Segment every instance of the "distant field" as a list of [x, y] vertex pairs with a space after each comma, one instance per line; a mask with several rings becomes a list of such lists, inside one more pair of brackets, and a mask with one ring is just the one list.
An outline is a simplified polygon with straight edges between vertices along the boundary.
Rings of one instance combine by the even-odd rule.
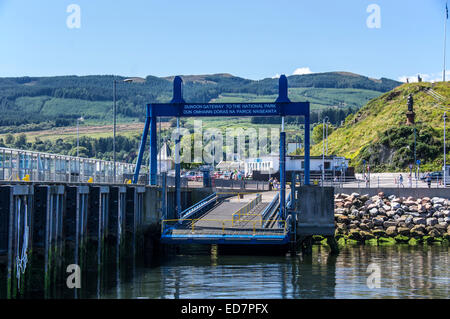
[[[42, 140], [49, 140], [53, 141], [60, 138], [67, 139], [76, 138], [77, 134], [77, 127], [71, 127], [55, 128], [48, 130], [26, 132], [22, 134], [26, 134], [28, 142], [33, 142], [37, 137]], [[81, 125], [79, 128], [79, 137], [88, 136], [93, 138], [108, 137], [113, 137], [113, 129], [112, 125], [100, 125], [90, 126]], [[117, 129], [116, 134], [119, 135], [130, 136], [137, 133], [142, 134], [144, 123], [136, 123], [134, 124], [120, 124], [115, 128]], [[1, 134], [0, 138], [4, 138], [6, 134]], [[16, 136], [22, 133], [12, 134]]]
[[[261, 128], [280, 128], [279, 124], [252, 124], [249, 118], [203, 118], [203, 129], [213, 128], [217, 128], [221, 130], [225, 133], [227, 129], [244, 128], [242, 129], [254, 128], [257, 132]], [[16, 136], [20, 134], [25, 134], [28, 142], [34, 142], [38, 138], [43, 141], [47, 140], [54, 141], [58, 139], [68, 140], [76, 138], [77, 134], [77, 129], [75, 125], [70, 127], [56, 128], [45, 130], [12, 134]], [[79, 137], [86, 136], [93, 138], [113, 137], [113, 129], [112, 125], [80, 125], [79, 130]], [[116, 134], [129, 137], [138, 134], [142, 134], [144, 123], [127, 123], [125, 124], [118, 124]], [[299, 126], [287, 124], [285, 129], [289, 137], [302, 134], [303, 130]], [[166, 122], [162, 122], [160, 127], [164, 130], [176, 128], [170, 128], [170, 123]], [[194, 118], [187, 118], [185, 126], [189, 127], [193, 125]], [[0, 134], [0, 138], [4, 139], [7, 134]]]

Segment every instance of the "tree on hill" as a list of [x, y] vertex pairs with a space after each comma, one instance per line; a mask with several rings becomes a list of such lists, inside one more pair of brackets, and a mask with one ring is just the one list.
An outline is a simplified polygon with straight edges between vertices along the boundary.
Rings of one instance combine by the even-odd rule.
[[14, 144], [15, 139], [14, 135], [10, 134], [7, 134], [5, 138], [5, 142], [7, 145], [11, 145]]
[[[323, 130], [324, 125], [322, 124], [324, 123], [316, 125], [313, 129], [312, 136], [313, 145], [314, 144], [320, 143], [323, 139], [324, 136], [323, 131]], [[334, 127], [332, 124], [328, 124], [328, 135], [329, 135], [334, 131]], [[326, 133], [326, 125], [325, 127], [325, 135]]]
[[24, 148], [26, 146], [27, 140], [26, 136], [23, 132], [22, 134], [18, 135], [14, 143], [14, 146], [17, 148]]

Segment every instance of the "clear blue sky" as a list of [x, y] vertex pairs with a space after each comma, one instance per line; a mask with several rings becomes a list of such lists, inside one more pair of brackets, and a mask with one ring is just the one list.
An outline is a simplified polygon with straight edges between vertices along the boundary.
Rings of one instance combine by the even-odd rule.
[[[445, 0], [195, 0], [26, 0], [0, 0], [0, 76], [33, 76], [111, 74], [130, 76], [225, 73], [253, 79], [260, 79], [280, 74], [290, 75], [300, 67], [313, 72], [348, 71], [377, 78], [384, 77], [399, 79], [403, 76], [416, 76], [418, 72], [430, 78], [439, 77], [442, 70], [445, 9]], [[69, 29], [65, 23], [69, 14], [66, 10], [69, 4], [78, 4], [81, 9], [81, 29]], [[369, 29], [365, 23], [369, 15], [366, 10], [370, 4], [378, 4], [381, 10], [381, 28]]]

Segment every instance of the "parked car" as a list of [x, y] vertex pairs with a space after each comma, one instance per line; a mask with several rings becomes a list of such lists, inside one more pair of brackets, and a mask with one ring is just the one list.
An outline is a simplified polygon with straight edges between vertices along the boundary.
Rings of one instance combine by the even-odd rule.
[[224, 179], [229, 180], [231, 175], [231, 172], [225, 172], [221, 177], [221, 179]]
[[195, 176], [195, 181], [202, 181], [203, 179], [203, 173], [199, 172], [197, 172]]
[[219, 171], [215, 171], [217, 172], [214, 172], [213, 177], [216, 179], [222, 179], [222, 178], [224, 174], [224, 172]]
[[185, 176], [188, 180], [189, 181], [195, 181], [196, 179], [196, 172], [192, 171], [188, 172], [187, 172]]
[[203, 180], [203, 176], [201, 172], [189, 171], [191, 172], [187, 172], [185, 177], [189, 180], [187, 181], [201, 181]]

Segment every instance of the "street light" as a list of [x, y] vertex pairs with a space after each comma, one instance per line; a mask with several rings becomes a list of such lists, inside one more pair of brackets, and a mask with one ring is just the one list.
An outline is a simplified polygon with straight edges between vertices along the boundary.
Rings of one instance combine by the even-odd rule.
[[83, 117], [79, 117], [81, 118], [77, 118], [77, 157], [79, 157], [79, 122], [82, 121], [83, 123], [84, 119]]
[[[115, 184], [116, 180], [116, 112], [116, 86], [118, 82], [115, 78], [113, 81], [113, 102], [114, 100], [113, 109], [113, 114], [114, 112], [113, 119], [113, 166], [114, 164], [113, 171], [113, 181]], [[133, 78], [129, 78], [122, 80], [122, 82], [129, 83], [133, 82]]]
[[328, 129], [329, 119], [327, 119], [326, 124], [326, 156], [328, 156]]
[[[326, 150], [327, 154], [328, 152], [328, 123], [329, 119], [326, 115], [323, 119], [323, 138], [322, 142], [323, 146], [322, 162], [322, 187], [325, 181], [325, 122], [326, 124], [327, 122], [327, 127], [326, 131], [327, 137], [326, 136], [327, 141], [326, 142], [327, 143]], [[328, 154], [327, 155], [328, 157]]]
[[414, 122], [414, 162], [415, 174], [416, 182], [419, 176], [418, 175], [416, 164], [417, 165], [416, 147], [416, 138], [417, 140], [416, 134], [417, 136], [416, 129], [416, 124], [422, 124], [422, 122]]
[[444, 168], [443, 177], [443, 186], [446, 187], [446, 122], [447, 116], [445, 111], [444, 113], [443, 119], [444, 121], [444, 161], [443, 170]]

